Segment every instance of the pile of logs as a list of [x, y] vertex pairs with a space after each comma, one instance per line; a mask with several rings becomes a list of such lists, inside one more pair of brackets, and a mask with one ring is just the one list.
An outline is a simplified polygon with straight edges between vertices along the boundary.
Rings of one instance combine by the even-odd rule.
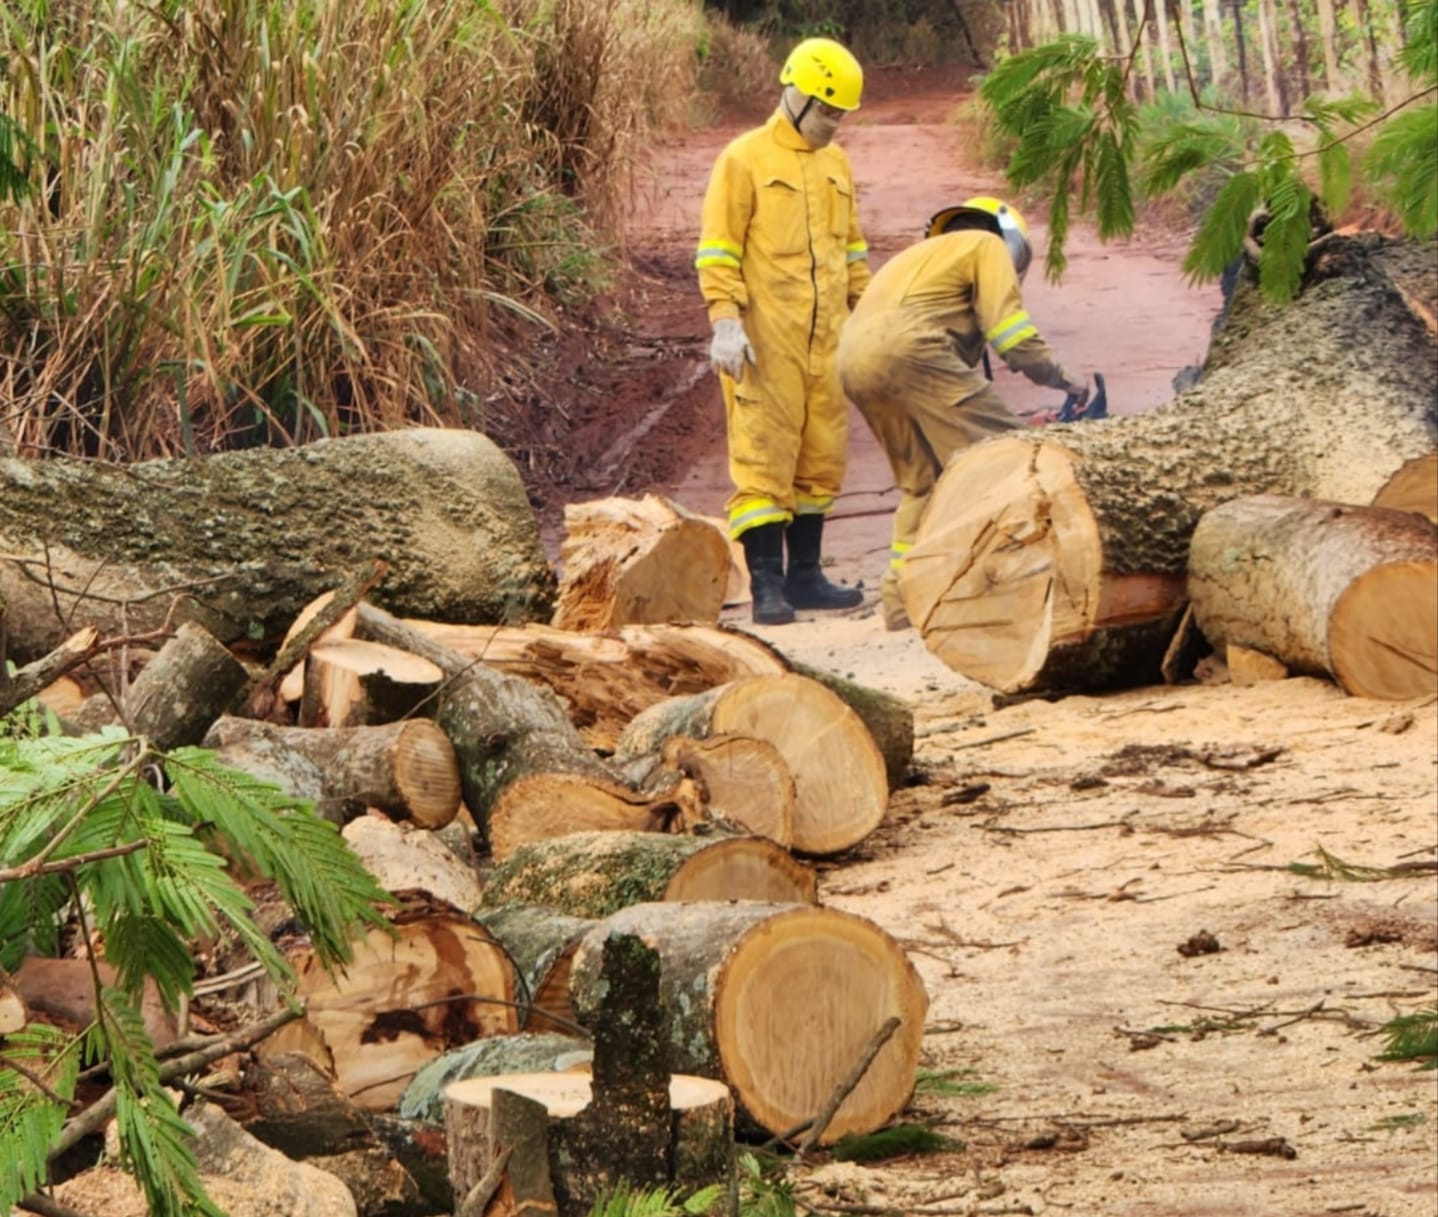
[[1254, 280], [1240, 282], [1197, 385], [1153, 413], [1007, 434], [957, 454], [944, 471], [901, 577], [901, 596], [928, 648], [955, 670], [1002, 691], [1112, 687], [1157, 681], [1190, 600], [1194, 622], [1213, 645], [1268, 656], [1279, 670], [1331, 675], [1354, 695], [1405, 698], [1434, 693], [1438, 654], [1433, 592], [1438, 566], [1432, 522], [1438, 517], [1438, 395], [1435, 391], [1438, 250], [1433, 243], [1399, 243], [1371, 235], [1316, 241], [1299, 298], [1287, 306], [1267, 304]]
[[[277, 785], [334, 823], [391, 894], [384, 925], [356, 943], [353, 964], [334, 977], [291, 926], [281, 938], [305, 1011], [258, 1046], [237, 1100], [255, 1134], [334, 1171], [392, 1213], [455, 1207], [497, 1212], [536, 1196], [562, 1213], [587, 1213], [598, 1191], [619, 1181], [693, 1188], [727, 1178], [734, 1134], [828, 1142], [890, 1122], [912, 1095], [928, 997], [899, 944], [875, 923], [819, 905], [814, 860], [847, 852], [876, 829], [913, 753], [913, 713], [902, 700], [790, 662], [760, 639], [715, 625], [626, 622], [654, 611], [717, 615], [732, 554], [715, 526], [648, 500], [622, 516], [638, 540], [582, 557], [572, 538], [559, 607], [590, 630], [509, 618], [513, 606], [542, 603], [543, 579], [490, 585], [501, 601], [468, 621], [394, 615], [415, 575], [382, 557], [299, 605], [287, 621], [187, 602], [115, 640], [86, 629], [21, 669], [0, 700], [40, 694], [76, 730], [116, 720], [165, 749], [201, 744], [227, 765]], [[202, 993], [269, 1013], [278, 997], [241, 954], [219, 960]], [[693, 596], [670, 577], [666, 600], [635, 589], [663, 573], [643, 556], [654, 548], [697, 553]], [[88, 658], [110, 675], [93, 694], [56, 678]], [[25, 615], [11, 639], [32, 652], [51, 638]], [[277, 641], [256, 653], [235, 632], [259, 621]], [[350, 467], [330, 445], [310, 459]], [[522, 572], [528, 541], [501, 568]], [[164, 503], [184, 488], [165, 478]]]

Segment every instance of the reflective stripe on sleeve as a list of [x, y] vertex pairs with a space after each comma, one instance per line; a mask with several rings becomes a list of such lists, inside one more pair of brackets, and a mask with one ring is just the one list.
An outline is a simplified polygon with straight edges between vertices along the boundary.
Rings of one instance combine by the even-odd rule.
[[851, 243], [846, 246], [846, 260], [851, 263], [857, 261], [866, 261], [868, 256], [868, 247], [866, 242], [860, 241]]
[[913, 548], [913, 543], [903, 542], [895, 542], [892, 544], [889, 564], [890, 570], [898, 570], [904, 566], [906, 555]]
[[1032, 324], [1028, 312], [1021, 310], [1006, 318], [986, 333], [985, 337], [996, 353], [1001, 355], [1021, 342], [1038, 335], [1037, 328]]
[[741, 266], [742, 248], [735, 243], [720, 239], [701, 241], [696, 252], [695, 268], [718, 265], [729, 266], [736, 268]]

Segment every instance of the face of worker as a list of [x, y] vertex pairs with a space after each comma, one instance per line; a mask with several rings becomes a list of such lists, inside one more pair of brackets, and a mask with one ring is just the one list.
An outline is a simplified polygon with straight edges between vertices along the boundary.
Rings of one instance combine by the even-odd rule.
[[785, 88], [784, 99], [786, 111], [795, 122], [799, 132], [811, 148], [818, 149], [827, 146], [833, 139], [846, 111], [806, 96], [792, 85]]

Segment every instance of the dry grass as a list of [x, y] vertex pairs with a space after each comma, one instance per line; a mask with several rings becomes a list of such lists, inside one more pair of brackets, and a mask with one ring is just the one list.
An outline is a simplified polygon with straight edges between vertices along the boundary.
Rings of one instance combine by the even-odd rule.
[[74, 0], [36, 15], [31, 4], [7, 5], [0, 22], [0, 109], [25, 186], [16, 200], [0, 195], [0, 384], [11, 441], [20, 453], [71, 452], [120, 460], [262, 442], [284, 443], [418, 422], [484, 427], [483, 403], [495, 386], [499, 321], [540, 327], [603, 284], [607, 244], [624, 207], [635, 149], [652, 131], [682, 118], [695, 87], [704, 23], [698, 0], [506, 0], [487, 7], [454, 0], [322, 0], [303, 6], [272, 0], [200, 0], [174, 9]]

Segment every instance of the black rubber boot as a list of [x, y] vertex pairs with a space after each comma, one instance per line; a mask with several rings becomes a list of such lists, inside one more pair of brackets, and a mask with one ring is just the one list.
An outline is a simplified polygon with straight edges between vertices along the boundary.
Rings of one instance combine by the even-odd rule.
[[823, 610], [849, 609], [862, 604], [863, 596], [862, 590], [832, 583], [822, 572], [820, 562], [822, 544], [823, 516], [819, 514], [796, 515], [786, 531], [789, 560], [788, 571], [783, 583], [783, 596], [793, 608]]
[[795, 620], [794, 608], [785, 600], [783, 564], [784, 524], [776, 523], [753, 527], [740, 536], [749, 572], [752, 601], [752, 619], [756, 624], [771, 625], [789, 624]]

